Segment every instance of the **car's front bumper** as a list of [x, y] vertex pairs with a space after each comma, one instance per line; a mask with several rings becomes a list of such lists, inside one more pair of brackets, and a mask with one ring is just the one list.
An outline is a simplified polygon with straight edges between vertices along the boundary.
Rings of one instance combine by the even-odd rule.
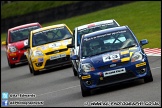
[[[103, 72], [107, 71], [111, 71], [109, 70], [99, 71], [99, 70], [96, 72], [92, 72], [86, 73], [82, 72], [81, 76], [80, 74], [80, 79], [82, 84], [85, 90], [86, 89], [90, 89], [103, 87], [103, 86], [116, 84], [122, 82], [124, 82], [137, 79], [143, 78], [148, 75], [150, 75], [150, 68], [148, 62], [149, 61], [145, 61], [146, 65], [142, 65], [138, 67], [136, 67], [136, 64], [130, 65], [126, 65], [123, 67], [123, 66], [115, 68], [110, 69], [112, 70], [116, 70], [118, 69], [125, 68], [126, 72], [124, 73], [104, 77]], [[143, 62], [139, 63], [137, 64], [142, 64]]]
[[25, 53], [24, 55], [25, 50], [21, 50], [23, 51], [11, 52], [13, 53], [9, 52], [7, 54], [8, 59], [10, 63], [10, 64], [14, 64], [18, 63], [27, 62], [27, 59]]
[[32, 64], [35, 71], [47, 69], [58, 67], [64, 66], [67, 65], [71, 65], [70, 55], [69, 51], [66, 51], [66, 52], [58, 53], [61, 54], [65, 54], [66, 53], [66, 57], [62, 57], [55, 59], [51, 60], [50, 57], [55, 55], [57, 54], [46, 55], [39, 57], [37, 57], [31, 58]]

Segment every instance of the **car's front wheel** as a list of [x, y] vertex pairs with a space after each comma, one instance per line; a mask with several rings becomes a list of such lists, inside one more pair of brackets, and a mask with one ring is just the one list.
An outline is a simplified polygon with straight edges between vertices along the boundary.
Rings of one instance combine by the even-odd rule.
[[150, 75], [149, 75], [144, 78], [144, 82], [147, 83], [148, 82], [152, 82], [153, 80], [152, 74], [150, 70]]
[[33, 75], [38, 75], [39, 73], [39, 71], [35, 71], [32, 65], [31, 69], [31, 73], [32, 71]]
[[91, 91], [90, 90], [86, 90], [84, 89], [82, 84], [80, 82], [82, 96], [85, 97], [91, 95]]
[[38, 75], [39, 73], [39, 71], [35, 71], [32, 67], [32, 71], [33, 75]]
[[31, 69], [30, 64], [28, 64], [30, 72], [31, 73], [33, 73], [32, 68]]
[[10, 68], [14, 68], [15, 66], [15, 64], [11, 64], [8, 59], [7, 57], [8, 64]]
[[76, 70], [75, 69], [73, 65], [72, 66], [73, 71], [75, 77], [76, 76], [78, 75]]

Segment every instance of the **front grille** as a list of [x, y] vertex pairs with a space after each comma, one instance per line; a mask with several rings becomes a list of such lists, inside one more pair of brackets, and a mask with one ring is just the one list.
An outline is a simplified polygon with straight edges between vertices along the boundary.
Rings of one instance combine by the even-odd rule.
[[70, 61], [70, 56], [67, 56], [65, 57], [53, 60], [47, 60], [45, 66], [46, 67], [51, 66], [58, 65], [67, 61]]
[[22, 61], [27, 60], [27, 59], [26, 55], [22, 55], [20, 59], [20, 61]]
[[131, 71], [126, 71], [128, 72], [116, 75], [105, 77], [104, 76], [103, 80], [99, 80], [98, 84], [96, 85], [108, 84], [109, 83], [121, 81], [127, 79], [134, 78], [137, 76]]
[[55, 54], [61, 52], [63, 52], [68, 50], [68, 48], [65, 49], [55, 50], [44, 54], [48, 55]]
[[[109, 64], [104, 66], [98, 67], [99, 70], [104, 70], [112, 67], [109, 66], [113, 64]], [[114, 63], [112, 63], [117, 65], [114, 67], [124, 65], [128, 63], [130, 61], [125, 61], [127, 62], [122, 62]]]
[[26, 50], [25, 47], [21, 47], [23, 48], [20, 48], [20, 50]]

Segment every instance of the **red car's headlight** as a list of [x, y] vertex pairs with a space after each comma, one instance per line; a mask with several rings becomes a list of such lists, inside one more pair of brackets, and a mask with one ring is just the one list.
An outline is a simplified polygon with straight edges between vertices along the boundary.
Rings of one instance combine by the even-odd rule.
[[10, 46], [9, 49], [10, 52], [16, 52], [17, 50], [18, 49], [14, 46]]

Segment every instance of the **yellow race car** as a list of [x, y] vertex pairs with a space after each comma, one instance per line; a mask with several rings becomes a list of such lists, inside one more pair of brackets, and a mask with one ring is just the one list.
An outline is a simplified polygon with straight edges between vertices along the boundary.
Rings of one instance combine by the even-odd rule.
[[72, 32], [68, 27], [66, 24], [59, 24], [55, 25], [49, 26], [34, 30], [30, 32], [30, 36], [28, 40], [28, 45], [24, 47], [27, 49], [26, 54], [25, 54], [28, 60], [30, 72], [34, 74], [34, 75], [38, 74], [40, 70], [43, 70], [52, 68], [56, 67], [60, 67], [64, 65], [71, 65], [70, 56], [70, 48], [67, 48], [67, 44], [71, 44], [72, 38]]

